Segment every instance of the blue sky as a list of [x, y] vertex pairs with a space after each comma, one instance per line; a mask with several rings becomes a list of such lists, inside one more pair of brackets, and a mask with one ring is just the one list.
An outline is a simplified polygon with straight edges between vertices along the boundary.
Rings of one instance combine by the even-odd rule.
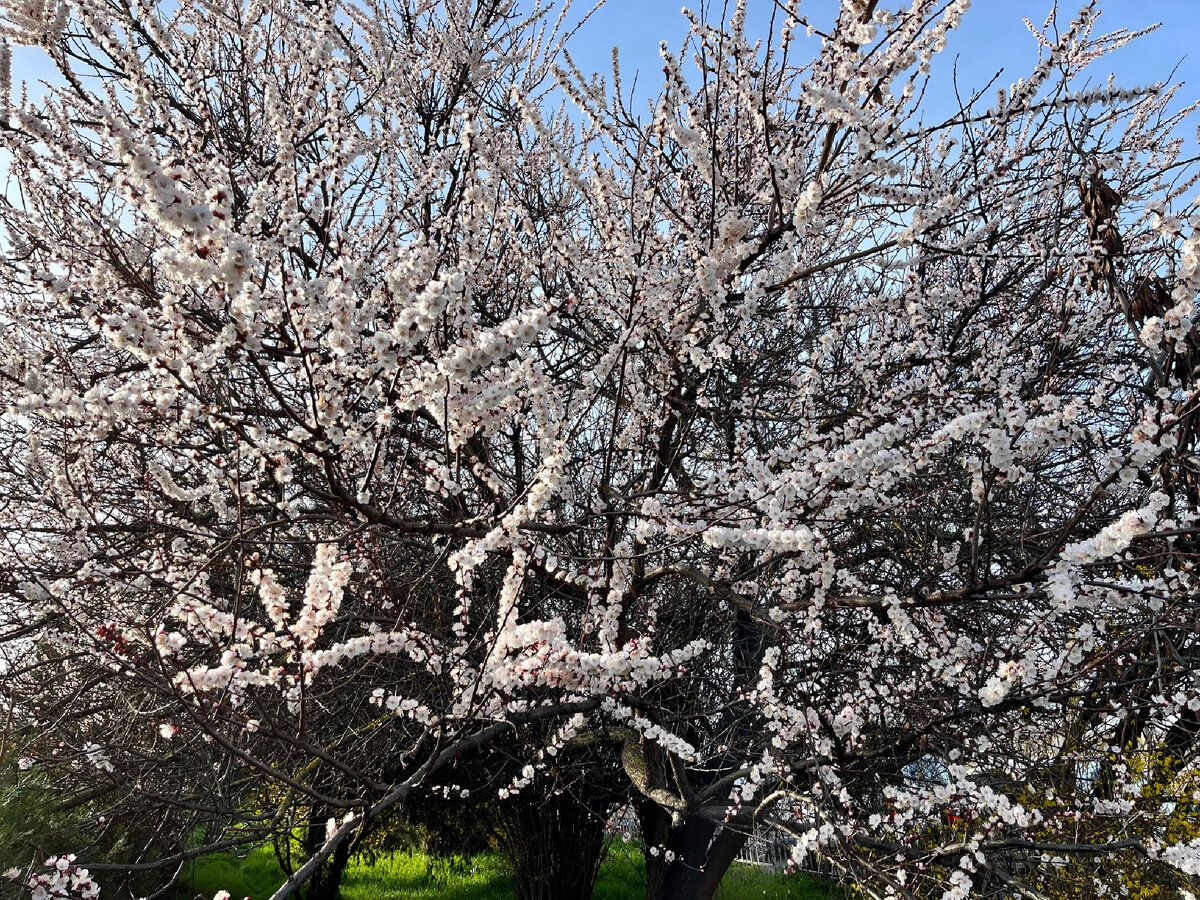
[[[1107, 58], [1096, 66], [1095, 81], [1102, 84], [1112, 71], [1124, 86], [1141, 85], [1167, 79], [1178, 65], [1174, 78], [1185, 82], [1180, 101], [1200, 97], [1200, 0], [1099, 0], [1103, 11], [1097, 30], [1135, 29], [1161, 22], [1162, 28]], [[949, 48], [935, 69], [934, 93], [929, 99], [940, 109], [951, 101], [949, 72], [957, 55], [959, 80], [965, 89], [985, 85], [1000, 68], [1006, 69], [1000, 81], [1005, 84], [1026, 74], [1036, 59], [1038, 46], [1021, 21], [1027, 16], [1040, 26], [1050, 8], [1051, 0], [975, 0], [960, 29], [951, 36]], [[610, 69], [610, 50], [615, 44], [620, 50], [627, 89], [635, 70], [642, 72], [637, 93], [642, 100], [657, 92], [661, 75], [658, 48], [662, 40], [677, 49], [687, 27], [678, 0], [608, 0], [583, 27], [571, 45], [572, 54], [583, 69], [607, 73]], [[19, 49], [13, 54], [14, 81], [44, 79], [49, 70], [39, 52]], [[800, 9], [818, 26], [832, 21], [837, 0], [807, 0]], [[750, 31], [764, 34], [772, 0], [750, 0]], [[1066, 0], [1061, 14], [1064, 21], [1072, 16], [1076, 8]], [[586, 2], [578, 2], [577, 13], [587, 8]], [[713, 0], [712, 6], [719, 10], [721, 0]]]
[[[1161, 22], [1162, 27], [1096, 64], [1094, 80], [1102, 85], [1113, 72], [1122, 86], [1139, 86], [1169, 79], [1178, 64], [1173, 80], [1186, 82], [1179, 101], [1200, 98], [1200, 0], [1098, 0], [1103, 12], [1094, 33], [1106, 33], [1123, 28], [1140, 29]], [[1005, 70], [999, 84], [1005, 85], [1027, 74], [1037, 60], [1037, 44], [1022, 20], [1027, 17], [1040, 28], [1052, 6], [1051, 0], [975, 0], [961, 27], [950, 36], [948, 49], [934, 69], [933, 104], [940, 106], [951, 102], [950, 78], [957, 55], [959, 83], [966, 88], [986, 85], [1001, 67]], [[670, 0], [607, 0], [577, 35], [571, 52], [582, 69], [609, 72], [611, 46], [620, 48], [623, 76], [627, 89], [635, 69], [642, 71], [637, 94], [642, 99], [656, 92], [662, 76], [657, 47], [663, 39], [676, 50], [687, 27], [678, 3]], [[836, 0], [807, 0], [800, 8], [817, 27], [833, 21], [837, 7]], [[772, 3], [768, 0], [749, 0], [751, 32], [764, 34]], [[1061, 3], [1060, 20], [1065, 26], [1079, 8], [1070, 0]], [[711, 5], [719, 11], [722, 0], [715, 0]], [[688, 5], [699, 9], [699, 0]]]

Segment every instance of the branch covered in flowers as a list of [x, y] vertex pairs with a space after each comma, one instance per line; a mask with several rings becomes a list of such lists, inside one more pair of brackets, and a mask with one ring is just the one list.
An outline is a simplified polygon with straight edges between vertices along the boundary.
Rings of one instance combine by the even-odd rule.
[[819, 36], [792, 2], [778, 4], [769, 41], [748, 35], [744, 2], [719, 24], [694, 15], [681, 50], [662, 49], [663, 90], [641, 118], [628, 109], [619, 85], [580, 74], [568, 56], [572, 13], [496, 0], [341, 0], [151, 7], [73, 0], [6, 5], [0, 37], [47, 52], [61, 79], [41, 97], [0, 83], [0, 137], [16, 187], [4, 206], [0, 293], [0, 692], [12, 712], [6, 750], [109, 835], [116, 821], [149, 823], [139, 858], [106, 863], [137, 873], [175, 867], [202, 848], [255, 842], [333, 823], [277, 899], [425, 791], [509, 798], [575, 740], [605, 741], [637, 794], [662, 896], [708, 896], [749, 832], [778, 827], [875, 895], [946, 897], [1128, 888], [1137, 864], [1182, 889], [1196, 876], [1193, 800], [1200, 702], [1195, 563], [1199, 490], [1195, 320], [1200, 264], [1192, 161], [1183, 159], [1173, 87], [1095, 88], [1089, 67], [1137, 35], [1099, 33], [1095, 6], [1032, 30], [1042, 54], [1032, 73], [936, 122], [923, 106], [931, 66], [968, 4], [920, 0], [903, 9], [847, 0]]

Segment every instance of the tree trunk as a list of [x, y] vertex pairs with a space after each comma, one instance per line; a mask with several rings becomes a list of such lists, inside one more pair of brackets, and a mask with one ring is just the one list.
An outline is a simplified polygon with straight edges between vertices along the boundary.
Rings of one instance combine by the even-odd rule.
[[[642, 800], [637, 806], [646, 848], [660, 848], [659, 854], [646, 853], [646, 900], [711, 900], [725, 875], [748, 838], [747, 834], [699, 816], [687, 816], [680, 825], [673, 825], [670, 816], [650, 800]], [[661, 847], [674, 854], [669, 862]]]
[[[649, 741], [635, 747], [628, 741], [623, 758], [627, 772], [643, 796], [636, 804], [647, 849], [659, 848], [659, 855], [646, 854], [646, 900], [711, 900], [725, 875], [749, 837], [749, 829], [740, 828], [692, 813], [683, 815], [681, 823], [675, 824], [670, 814], [651, 799], [659, 788], [682, 799], [690, 794], [678, 780], [690, 776], [674, 769], [668, 762], [665, 754]], [[762, 625], [740, 608], [734, 618], [734, 685], [740, 691], [752, 685], [762, 663], [766, 640]], [[734, 709], [733, 734], [737, 740], [748, 739], [751, 729], [750, 709]], [[705, 778], [719, 777], [710, 769]], [[669, 861], [663, 848], [672, 853]]]
[[[344, 840], [325, 863], [318, 867], [305, 886], [305, 900], [335, 900], [339, 897], [341, 881], [349, 860], [353, 840]], [[316, 853], [325, 841], [326, 822], [329, 817], [321, 814], [330, 810], [314, 807], [309, 814], [309, 820], [304, 831], [303, 849], [306, 857], [310, 857]]]
[[349, 859], [350, 841], [344, 841], [324, 864], [318, 868], [307, 884], [305, 896], [307, 900], [335, 900], [339, 897], [341, 882]]

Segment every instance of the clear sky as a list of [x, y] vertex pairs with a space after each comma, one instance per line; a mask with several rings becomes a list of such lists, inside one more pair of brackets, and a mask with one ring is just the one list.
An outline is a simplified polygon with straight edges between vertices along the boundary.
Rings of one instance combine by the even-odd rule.
[[[1102, 85], [1112, 72], [1123, 86], [1139, 86], [1166, 80], [1186, 82], [1178, 100], [1200, 99], [1200, 0], [1097, 0], [1102, 13], [1093, 34], [1107, 33], [1124, 28], [1134, 30], [1161, 23], [1161, 27], [1098, 63], [1093, 78]], [[975, 0], [960, 28], [950, 36], [948, 49], [935, 68], [933, 105], [949, 104], [952, 95], [948, 91], [956, 56], [959, 84], [965, 89], [986, 85], [1001, 67], [1005, 70], [997, 87], [1027, 75], [1037, 61], [1037, 43], [1022, 21], [1027, 17], [1040, 28], [1052, 7], [1052, 0]], [[608, 73], [612, 45], [621, 51], [623, 78], [627, 87], [636, 68], [641, 74], [637, 95], [644, 98], [657, 91], [662, 76], [657, 47], [663, 39], [676, 50], [687, 27], [677, 0], [608, 0], [583, 27], [572, 46], [572, 54], [583, 69]], [[818, 27], [832, 22], [836, 14], [837, 0], [806, 0], [800, 10]], [[765, 35], [772, 0], [749, 0], [750, 33]], [[1062, 0], [1058, 19], [1065, 25], [1083, 4]], [[710, 0], [710, 8], [721, 10], [721, 0]], [[686, 4], [698, 10], [701, 0]]]
[[[1200, 98], [1200, 0], [1098, 0], [1103, 12], [1097, 30], [1136, 29], [1162, 22], [1162, 27], [1101, 62], [1095, 73], [1096, 83], [1103, 83], [1112, 71], [1124, 86], [1143, 85], [1172, 77], [1186, 83], [1179, 100]], [[1021, 20], [1027, 16], [1039, 27], [1052, 6], [1051, 0], [975, 0], [960, 29], [952, 35], [948, 50], [935, 69], [935, 93], [930, 99], [939, 112], [949, 101], [949, 71], [957, 57], [959, 80], [964, 89], [986, 84], [1001, 67], [1005, 70], [1000, 83], [1007, 83], [1028, 73], [1035, 61], [1038, 47]], [[612, 45], [620, 49], [627, 88], [636, 69], [641, 71], [638, 94], [641, 99], [657, 93], [662, 74], [657, 50], [662, 39], [677, 49], [686, 28], [678, 0], [608, 0], [584, 26], [571, 45], [572, 54], [583, 69], [608, 73]], [[48, 71], [39, 52], [18, 49], [14, 56], [14, 81], [44, 79]], [[816, 25], [832, 22], [837, 0], [807, 0], [800, 8]], [[772, 0], [750, 0], [750, 32], [764, 34]], [[1077, 9], [1072, 0], [1064, 0], [1060, 15], [1065, 23]], [[576, 13], [588, 9], [587, 0], [577, 0]], [[711, 7], [719, 11], [722, 0], [709, 0]]]

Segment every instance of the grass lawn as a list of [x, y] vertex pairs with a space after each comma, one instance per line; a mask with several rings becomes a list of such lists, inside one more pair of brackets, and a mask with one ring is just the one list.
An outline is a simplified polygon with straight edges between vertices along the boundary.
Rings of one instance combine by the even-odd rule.
[[[342, 900], [516, 900], [505, 864], [498, 858], [487, 854], [467, 859], [437, 860], [418, 854], [400, 853], [379, 855], [372, 865], [361, 859], [353, 860], [342, 884]], [[209, 899], [219, 890], [228, 890], [234, 899], [266, 900], [285, 879], [270, 849], [259, 848], [242, 857], [217, 855], [196, 862], [191, 878], [191, 890], [182, 887], [178, 896], [182, 900], [198, 894]], [[773, 875], [752, 865], [734, 864], [717, 893], [718, 900], [834, 900], [843, 896], [836, 887], [799, 875]], [[640, 847], [616, 843], [602, 869], [593, 900], [634, 900], [644, 895], [644, 869]]]

